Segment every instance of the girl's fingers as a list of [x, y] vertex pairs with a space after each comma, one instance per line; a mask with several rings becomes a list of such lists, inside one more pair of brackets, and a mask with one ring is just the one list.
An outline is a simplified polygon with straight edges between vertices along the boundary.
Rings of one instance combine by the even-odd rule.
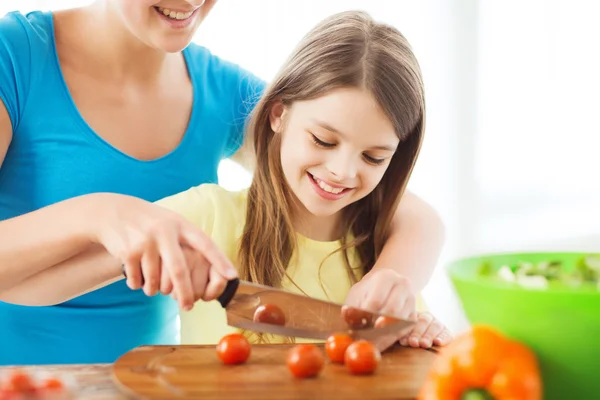
[[162, 261], [161, 259], [160, 274], [160, 292], [164, 295], [168, 295], [172, 293], [173, 289], [173, 287], [169, 273], [162, 265]]
[[445, 330], [445, 326], [438, 320], [434, 319], [429, 325], [427, 329], [423, 334], [419, 341], [420, 347], [426, 348], [430, 348], [433, 344], [434, 339], [438, 337]]
[[143, 278], [143, 285], [144, 293], [148, 296], [153, 296], [158, 292], [160, 284], [160, 257], [154, 243], [153, 243], [147, 247], [141, 259], [141, 267]]
[[399, 285], [394, 285], [386, 300], [386, 302], [379, 311], [380, 313], [394, 317], [404, 319], [408, 319], [415, 310], [415, 301], [414, 296], [403, 287]]
[[132, 256], [123, 261], [125, 262], [123, 264], [125, 274], [127, 278], [126, 282], [128, 286], [131, 290], [136, 290], [142, 287], [142, 275], [140, 265], [140, 258], [136, 256]]
[[205, 301], [210, 301], [218, 298], [224, 291], [226, 286], [229, 279], [223, 276], [221, 271], [217, 269], [212, 265], [209, 270], [208, 274], [209, 278], [204, 295], [202, 298]]
[[448, 344], [452, 341], [452, 335], [450, 331], [446, 328], [444, 328], [444, 330], [433, 339], [433, 345], [438, 346], [444, 346]]
[[[389, 280], [376, 280], [371, 278], [363, 288], [368, 292], [359, 306], [359, 308], [391, 315], [392, 316], [396, 316], [393, 310], [395, 307], [396, 297], [399, 293], [394, 291], [395, 287], [394, 282]], [[384, 309], [389, 311], [387, 312], [383, 311]]]
[[408, 344], [412, 347], [420, 347], [420, 340], [423, 335], [426, 331], [433, 320], [433, 316], [428, 313], [420, 313], [417, 319], [417, 322], [408, 337]]
[[206, 289], [209, 279], [208, 264], [206, 260], [200, 255], [193, 253], [193, 250], [187, 250], [186, 255], [189, 265], [191, 269], [191, 279], [194, 296], [195, 301], [202, 299], [205, 293]]

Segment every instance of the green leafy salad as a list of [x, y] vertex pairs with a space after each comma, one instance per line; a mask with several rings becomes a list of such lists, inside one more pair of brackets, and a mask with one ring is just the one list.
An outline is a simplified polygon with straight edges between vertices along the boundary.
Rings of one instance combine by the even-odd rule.
[[544, 289], [550, 286], [589, 287], [594, 287], [600, 291], [600, 255], [589, 254], [577, 260], [573, 266], [560, 261], [552, 261], [530, 262], [522, 261], [512, 265], [503, 265], [499, 268], [495, 270], [490, 262], [484, 262], [479, 267], [478, 272], [479, 276], [493, 277], [525, 287], [535, 289]]

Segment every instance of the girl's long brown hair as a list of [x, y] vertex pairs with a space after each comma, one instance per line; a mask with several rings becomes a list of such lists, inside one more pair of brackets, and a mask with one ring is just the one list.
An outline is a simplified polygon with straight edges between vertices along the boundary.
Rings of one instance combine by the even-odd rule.
[[318, 98], [337, 88], [354, 87], [368, 90], [391, 121], [401, 141], [381, 181], [371, 194], [344, 208], [343, 230], [352, 234], [353, 239], [349, 244], [342, 238], [342, 248], [350, 276], [354, 279], [349, 263], [348, 248], [355, 247], [360, 258], [362, 271], [366, 273], [371, 269], [386, 240], [392, 219], [418, 156], [424, 131], [425, 109], [423, 85], [419, 65], [405, 37], [393, 27], [376, 22], [365, 12], [351, 11], [337, 14], [323, 21], [306, 35], [266, 90], [253, 112], [249, 125], [249, 137], [253, 138], [256, 162], [253, 180], [249, 189], [245, 226], [239, 249], [239, 278], [271, 286], [279, 286], [296, 246], [296, 236], [291, 217], [294, 196], [285, 181], [280, 158], [281, 137], [272, 131], [269, 118], [272, 108], [281, 102], [286, 108], [294, 102]]

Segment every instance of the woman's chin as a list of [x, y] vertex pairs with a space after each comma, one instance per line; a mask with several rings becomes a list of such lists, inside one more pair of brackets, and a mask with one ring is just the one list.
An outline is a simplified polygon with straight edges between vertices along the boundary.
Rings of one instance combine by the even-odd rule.
[[154, 47], [163, 51], [167, 53], [178, 53], [182, 51], [191, 43], [192, 37], [181, 35], [183, 37], [166, 37], [156, 41]]

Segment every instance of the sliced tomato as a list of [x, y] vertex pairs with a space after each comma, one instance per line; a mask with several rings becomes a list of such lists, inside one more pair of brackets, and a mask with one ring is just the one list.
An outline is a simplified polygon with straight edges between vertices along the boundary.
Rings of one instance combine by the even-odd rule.
[[246, 362], [250, 355], [251, 351], [251, 346], [247, 338], [243, 335], [239, 333], [233, 333], [223, 337], [216, 346], [217, 356], [224, 364], [240, 364]]
[[285, 325], [286, 319], [285, 315], [281, 308], [276, 305], [272, 304], [265, 304], [259, 306], [255, 311], [253, 318], [255, 322], [265, 323], [275, 325]]
[[293, 375], [298, 378], [308, 378], [317, 376], [323, 368], [325, 362], [323, 354], [314, 344], [301, 344], [296, 346], [295, 346], [288, 352], [287, 363], [288, 368]]
[[376, 320], [374, 326], [375, 328], [379, 328], [399, 322], [399, 319], [393, 318], [394, 317], [383, 316], [379, 316]]
[[363, 329], [372, 326], [373, 322], [373, 314], [367, 311], [348, 306], [344, 306], [342, 309], [342, 316], [347, 325], [352, 329]]

